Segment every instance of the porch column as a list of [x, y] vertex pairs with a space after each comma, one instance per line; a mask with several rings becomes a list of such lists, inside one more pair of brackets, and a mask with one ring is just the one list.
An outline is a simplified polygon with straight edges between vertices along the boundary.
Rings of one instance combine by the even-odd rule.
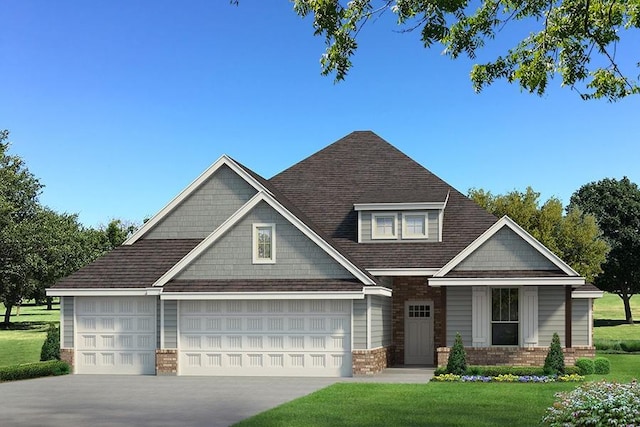
[[565, 288], [565, 348], [572, 348], [572, 286], [568, 285]]

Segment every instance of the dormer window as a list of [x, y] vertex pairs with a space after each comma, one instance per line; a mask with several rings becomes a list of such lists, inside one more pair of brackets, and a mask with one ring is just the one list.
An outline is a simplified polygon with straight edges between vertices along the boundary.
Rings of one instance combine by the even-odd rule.
[[275, 224], [253, 224], [253, 264], [261, 264], [276, 263], [275, 251], [276, 249], [275, 242]]
[[383, 213], [385, 214], [372, 214], [372, 239], [397, 239], [397, 215], [395, 214]]
[[427, 217], [427, 213], [419, 212], [421, 213], [415, 213], [403, 213], [403, 224], [402, 237], [405, 239], [424, 239], [428, 238]]

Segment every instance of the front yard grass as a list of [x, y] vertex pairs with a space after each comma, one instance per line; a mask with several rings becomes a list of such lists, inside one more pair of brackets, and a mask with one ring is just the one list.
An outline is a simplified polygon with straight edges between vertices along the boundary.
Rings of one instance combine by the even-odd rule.
[[[50, 323], [59, 323], [59, 305], [54, 305], [52, 310], [46, 310], [46, 306], [40, 306], [25, 304], [20, 307], [20, 315], [17, 314], [17, 309], [13, 307], [11, 318], [11, 327], [7, 330], [0, 330], [0, 367], [18, 364], [38, 362], [40, 358], [40, 351], [46, 337], [46, 333]], [[0, 303], [0, 313], [4, 313], [4, 305]]]
[[[605, 293], [603, 297], [594, 301], [594, 340], [636, 340], [640, 339], [640, 323], [636, 322], [632, 325], [625, 322], [623, 301], [616, 295], [611, 293]], [[634, 295], [631, 299], [631, 307], [632, 313], [636, 318], [640, 318], [640, 295]]]

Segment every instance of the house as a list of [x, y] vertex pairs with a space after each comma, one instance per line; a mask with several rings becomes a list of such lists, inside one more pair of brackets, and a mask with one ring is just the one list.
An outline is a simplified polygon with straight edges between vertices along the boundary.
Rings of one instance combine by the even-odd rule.
[[444, 365], [457, 332], [463, 337], [470, 364], [542, 365], [553, 333], [558, 332], [569, 364], [576, 358], [592, 356], [592, 301], [603, 294], [506, 216], [498, 219], [372, 132], [352, 133], [268, 180], [228, 156], [223, 156], [145, 224], [121, 246], [49, 288], [48, 295], [61, 297], [61, 355], [80, 373], [187, 375], [343, 376], [377, 373], [390, 364]]

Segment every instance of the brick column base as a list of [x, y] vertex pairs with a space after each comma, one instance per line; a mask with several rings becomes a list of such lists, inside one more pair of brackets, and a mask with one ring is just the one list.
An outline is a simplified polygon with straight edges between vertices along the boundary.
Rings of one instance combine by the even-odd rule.
[[61, 348], [60, 351], [60, 359], [70, 365], [72, 374], [74, 371], [74, 351], [73, 349], [65, 348]]
[[[486, 347], [466, 347], [465, 351], [467, 355], [467, 364], [472, 365], [490, 366], [495, 365], [518, 366], [544, 366], [544, 362], [548, 352], [548, 347], [514, 348]], [[591, 358], [595, 357], [595, 347], [582, 346], [578, 347], [563, 348], [566, 366], [572, 366], [578, 358]], [[442, 367], [447, 365], [450, 349], [447, 347], [441, 347], [437, 349], [437, 366]]]
[[178, 359], [178, 354], [176, 349], [156, 349], [156, 375], [163, 376], [173, 376], [177, 375]]
[[352, 368], [354, 376], [361, 375], [373, 375], [380, 372], [391, 364], [392, 351], [391, 347], [380, 347], [380, 348], [364, 350], [352, 350]]

